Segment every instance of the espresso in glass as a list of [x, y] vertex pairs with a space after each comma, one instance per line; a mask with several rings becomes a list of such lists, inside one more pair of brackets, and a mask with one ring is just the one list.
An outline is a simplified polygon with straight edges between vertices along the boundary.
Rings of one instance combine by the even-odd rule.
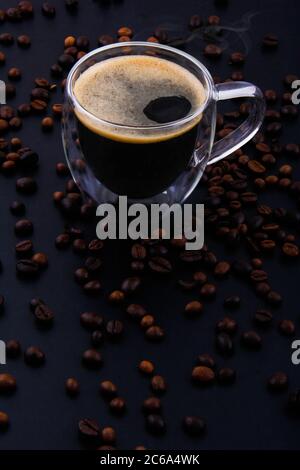
[[201, 117], [197, 111], [206, 99], [204, 86], [190, 71], [172, 61], [149, 55], [125, 55], [107, 59], [91, 66], [80, 75], [74, 86], [74, 95], [81, 106], [81, 110], [75, 109], [77, 121], [79, 141], [83, 155], [97, 179], [115, 194], [126, 195], [130, 198], [139, 199], [147, 198], [166, 190], [189, 166], [196, 143], [198, 127]]

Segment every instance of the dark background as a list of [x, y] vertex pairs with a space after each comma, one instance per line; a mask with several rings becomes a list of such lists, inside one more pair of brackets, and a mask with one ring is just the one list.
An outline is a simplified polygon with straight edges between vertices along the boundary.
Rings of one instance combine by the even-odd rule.
[[[266, 388], [266, 379], [273, 371], [282, 370], [289, 374], [291, 388], [299, 387], [300, 368], [291, 364], [291, 339], [280, 336], [274, 327], [266, 335], [262, 350], [258, 353], [241, 350], [236, 339], [237, 353], [229, 361], [217, 356], [218, 365], [228, 364], [236, 368], [238, 376], [236, 384], [229, 387], [214, 386], [204, 390], [193, 387], [190, 382], [191, 371], [198, 354], [205, 352], [215, 353], [213, 345], [215, 322], [226, 314], [222, 305], [225, 296], [237, 293], [242, 297], [242, 307], [235, 313], [241, 331], [252, 328], [251, 316], [261, 303], [246, 285], [230, 279], [219, 284], [217, 300], [206, 305], [204, 314], [198, 320], [188, 321], [182, 314], [185, 303], [195, 295], [176, 290], [177, 273], [169, 279], [148, 281], [148, 285], [135, 300], [142, 302], [166, 330], [167, 338], [160, 346], [146, 342], [138, 326], [131, 323], [121, 311], [108, 305], [104, 295], [120, 285], [120, 281], [129, 274], [126, 243], [110, 242], [104, 251], [103, 294], [95, 299], [87, 298], [73, 281], [72, 272], [81, 262], [78, 254], [57, 251], [54, 245], [55, 236], [63, 230], [64, 221], [52, 202], [52, 191], [64, 189], [64, 181], [55, 174], [55, 163], [64, 160], [58, 122], [52, 135], [43, 135], [38, 118], [28, 118], [19, 133], [25, 145], [29, 145], [39, 153], [41, 162], [37, 177], [39, 188], [37, 195], [23, 198], [27, 207], [27, 216], [33, 220], [35, 227], [33, 240], [36, 251], [45, 251], [50, 257], [49, 269], [36, 281], [28, 284], [17, 280], [15, 272], [14, 237], [15, 218], [9, 213], [9, 204], [16, 198], [15, 177], [0, 177], [0, 258], [3, 263], [3, 272], [0, 277], [0, 293], [6, 297], [6, 309], [0, 320], [0, 337], [4, 340], [19, 338], [23, 348], [33, 344], [40, 345], [47, 355], [47, 364], [38, 370], [31, 369], [20, 359], [11, 361], [0, 369], [15, 374], [19, 388], [13, 397], [0, 397], [0, 409], [9, 412], [12, 428], [0, 437], [0, 449], [78, 449], [77, 422], [80, 417], [94, 417], [103, 425], [111, 424], [117, 428], [119, 448], [128, 449], [140, 444], [153, 449], [299, 449], [299, 421], [288, 419], [284, 410], [288, 394], [270, 395]], [[28, 32], [32, 39], [32, 47], [24, 52], [15, 45], [7, 49], [7, 65], [0, 69], [0, 78], [5, 80], [7, 68], [18, 65], [24, 72], [13, 105], [27, 101], [36, 76], [49, 77], [49, 69], [63, 50], [63, 40], [66, 35], [88, 35], [94, 48], [100, 34], [113, 34], [121, 25], [131, 25], [138, 34], [137, 39], [146, 39], [159, 24], [169, 23], [174, 28], [186, 28], [190, 15], [198, 13], [205, 18], [212, 13], [220, 15], [224, 24], [233, 26], [248, 25], [243, 41], [234, 33], [228, 37], [228, 51], [217, 65], [203, 58], [201, 41], [191, 43], [187, 50], [205, 62], [213, 74], [219, 74], [223, 80], [229, 76], [228, 54], [235, 50], [245, 50], [248, 55], [244, 70], [246, 79], [255, 83], [263, 89], [273, 88], [282, 93], [282, 79], [285, 73], [299, 73], [299, 2], [290, 0], [250, 1], [230, 0], [227, 8], [217, 7], [213, 1], [127, 0], [102, 7], [93, 0], [81, 1], [78, 15], [73, 16], [67, 13], [61, 0], [51, 0], [57, 8], [56, 18], [51, 21], [40, 14], [40, 1], [35, 1], [35, 18], [15, 25], [7, 23], [0, 27], [0, 32], [9, 31], [16, 35]], [[80, 364], [81, 352], [89, 346], [89, 335], [79, 325], [79, 314], [86, 310], [94, 310], [104, 314], [106, 318], [122, 318], [125, 322], [125, 336], [121, 344], [106, 344], [103, 348], [104, 367], [98, 372], [86, 371]], [[141, 359], [152, 359], [156, 365], [156, 371], [166, 377], [169, 388], [162, 402], [168, 429], [164, 437], [156, 438], [146, 433], [140, 407], [143, 400], [150, 395], [149, 381], [138, 374], [137, 365]], [[265, 263], [273, 287], [284, 295], [284, 304], [276, 313], [276, 319], [289, 318], [294, 319], [299, 333], [299, 269], [296, 265], [284, 266], [276, 259]], [[99, 382], [105, 378], [115, 381], [127, 402], [128, 411], [124, 418], [113, 418], [98, 393]], [[28, 301], [35, 296], [41, 296], [57, 313], [53, 330], [44, 333], [37, 329], [28, 308]], [[181, 418], [189, 413], [206, 417], [209, 430], [204, 438], [192, 440], [181, 431]], [[277, 53], [262, 54], [261, 41], [266, 32], [276, 32], [281, 42]], [[64, 382], [67, 376], [75, 376], [81, 381], [81, 395], [73, 401], [64, 394]], [[278, 193], [261, 197], [273, 206], [288, 206], [289, 200]], [[298, 142], [298, 129], [296, 124], [289, 126], [283, 138]], [[214, 247], [220, 259], [231, 258], [220, 245]], [[1, 9], [15, 5], [13, 1], [1, 0]], [[191, 199], [201, 203], [201, 193], [197, 189]], [[60, 102], [62, 98], [58, 90], [52, 102]], [[255, 13], [250, 23], [246, 21], [249, 13]], [[95, 236], [93, 226], [90, 235]]]

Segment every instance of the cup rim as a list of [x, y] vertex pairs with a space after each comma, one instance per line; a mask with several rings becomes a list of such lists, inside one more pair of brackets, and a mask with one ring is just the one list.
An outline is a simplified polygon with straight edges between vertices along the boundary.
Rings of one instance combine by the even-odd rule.
[[[71, 100], [76, 110], [76, 107], [81, 114], [95, 122], [106, 126], [112, 126], [116, 128], [129, 131], [132, 130], [151, 131], [160, 130], [169, 130], [176, 126], [183, 126], [196, 119], [205, 109], [212, 98], [214, 85], [212, 77], [208, 70], [198, 59], [187, 53], [170, 46], [143, 41], [127, 41], [129, 42], [115, 43], [111, 44], [94, 49], [82, 57], [71, 69], [67, 77], [66, 88], [67, 97]], [[98, 117], [84, 108], [77, 99], [73, 91], [73, 86], [72, 84], [74, 75], [79, 67], [84, 63], [99, 53], [114, 49], [123, 48], [126, 47], [146, 47], [168, 51], [185, 58], [194, 64], [203, 74], [205, 81], [207, 93], [205, 101], [192, 113], [178, 120], [165, 123], [146, 126], [137, 126], [115, 123]]]

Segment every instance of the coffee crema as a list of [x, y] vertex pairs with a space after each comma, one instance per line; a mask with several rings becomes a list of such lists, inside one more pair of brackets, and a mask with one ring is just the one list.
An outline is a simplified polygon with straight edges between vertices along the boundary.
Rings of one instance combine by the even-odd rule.
[[201, 116], [200, 106], [206, 101], [206, 93], [202, 84], [190, 71], [179, 65], [168, 60], [146, 55], [130, 55], [107, 59], [91, 66], [79, 76], [74, 85], [73, 92], [81, 107], [75, 107], [75, 114], [77, 118], [79, 141], [84, 157], [99, 181], [114, 193], [132, 198], [142, 199], [150, 197], [167, 189], [187, 167], [192, 157], [197, 137], [197, 131]]
[[[104, 125], [95, 122], [91, 116], [88, 117], [76, 110], [77, 115], [83, 124], [100, 134], [105, 135], [109, 132], [109, 137], [116, 140], [145, 141], [145, 137], [150, 141], [160, 140], [170, 138], [175, 134], [184, 132], [200, 120], [200, 115], [179, 128], [167, 131], [163, 128], [161, 133], [157, 129], [152, 134], [146, 129], [123, 129], [119, 127], [114, 128], [112, 125], [134, 127], [151, 127], [163, 124], [149, 118], [145, 110], [151, 102], [160, 98], [173, 97], [182, 97], [190, 102], [191, 106], [189, 114], [193, 114], [202, 105], [206, 98], [206, 94], [202, 84], [193, 74], [181, 66], [168, 60], [144, 55], [132, 55], [107, 59], [92, 66], [83, 73], [77, 80], [74, 86], [74, 94], [79, 103], [88, 113], [110, 124], [110, 130]], [[170, 119], [164, 123], [175, 121], [170, 112]]]

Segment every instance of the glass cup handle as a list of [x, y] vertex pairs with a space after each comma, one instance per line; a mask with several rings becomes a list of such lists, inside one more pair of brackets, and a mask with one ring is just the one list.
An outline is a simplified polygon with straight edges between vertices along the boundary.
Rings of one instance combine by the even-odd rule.
[[216, 101], [246, 97], [253, 98], [250, 102], [251, 105], [248, 117], [239, 127], [225, 137], [213, 144], [211, 155], [208, 164], [214, 163], [224, 158], [248, 142], [257, 132], [264, 118], [265, 108], [265, 104], [262, 92], [259, 88], [252, 84], [247, 82], [237, 82], [228, 82], [215, 85], [215, 97]]

